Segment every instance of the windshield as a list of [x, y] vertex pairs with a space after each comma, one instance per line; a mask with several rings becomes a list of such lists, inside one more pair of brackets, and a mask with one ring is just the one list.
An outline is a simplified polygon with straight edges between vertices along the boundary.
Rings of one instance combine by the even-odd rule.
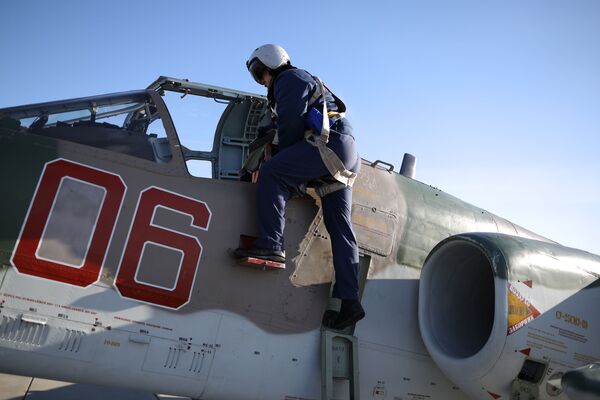
[[95, 147], [157, 162], [170, 162], [171, 156], [168, 140], [158, 111], [148, 91], [139, 91], [113, 94], [15, 107], [0, 110], [0, 118], [12, 121], [12, 126], [23, 132], [77, 143]]

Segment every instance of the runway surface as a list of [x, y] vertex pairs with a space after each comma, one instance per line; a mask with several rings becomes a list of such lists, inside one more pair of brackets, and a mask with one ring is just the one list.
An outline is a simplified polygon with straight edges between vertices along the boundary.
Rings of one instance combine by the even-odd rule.
[[4, 374], [0, 374], [0, 400], [80, 400], [82, 399], [91, 400], [192, 400], [188, 398], [162, 395], [129, 390], [110, 388], [101, 386], [70, 383], [43, 379]]

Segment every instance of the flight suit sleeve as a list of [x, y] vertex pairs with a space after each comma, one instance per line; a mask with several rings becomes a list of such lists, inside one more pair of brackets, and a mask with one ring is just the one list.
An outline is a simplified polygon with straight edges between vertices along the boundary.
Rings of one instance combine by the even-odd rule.
[[305, 125], [305, 117], [309, 100], [315, 85], [294, 73], [282, 73], [275, 83], [274, 94], [276, 106], [279, 144], [280, 148], [284, 148], [304, 139]]

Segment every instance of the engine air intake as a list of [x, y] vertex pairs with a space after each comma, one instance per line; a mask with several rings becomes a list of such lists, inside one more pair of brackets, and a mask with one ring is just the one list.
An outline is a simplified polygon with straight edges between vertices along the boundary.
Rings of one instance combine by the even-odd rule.
[[420, 296], [424, 301], [424, 311], [422, 324], [426, 326], [432, 340], [432, 344], [449, 357], [464, 358], [472, 356], [481, 350], [490, 336], [494, 321], [495, 295], [492, 267], [485, 253], [478, 246], [466, 241], [453, 241], [441, 246], [427, 261], [427, 274], [422, 279]]

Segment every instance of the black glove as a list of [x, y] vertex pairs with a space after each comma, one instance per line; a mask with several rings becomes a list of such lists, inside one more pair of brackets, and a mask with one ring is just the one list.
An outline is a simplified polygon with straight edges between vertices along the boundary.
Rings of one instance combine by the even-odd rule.
[[257, 138], [260, 138], [268, 134], [272, 131], [277, 131], [277, 125], [274, 123], [270, 123], [270, 124], [258, 127], [257, 132]]
[[249, 151], [252, 152], [268, 143], [271, 143], [273, 140], [277, 131], [276, 129], [271, 129], [267, 131], [265, 131], [261, 136], [260, 129], [259, 127], [258, 133], [258, 137], [253, 141], [249, 144]]

